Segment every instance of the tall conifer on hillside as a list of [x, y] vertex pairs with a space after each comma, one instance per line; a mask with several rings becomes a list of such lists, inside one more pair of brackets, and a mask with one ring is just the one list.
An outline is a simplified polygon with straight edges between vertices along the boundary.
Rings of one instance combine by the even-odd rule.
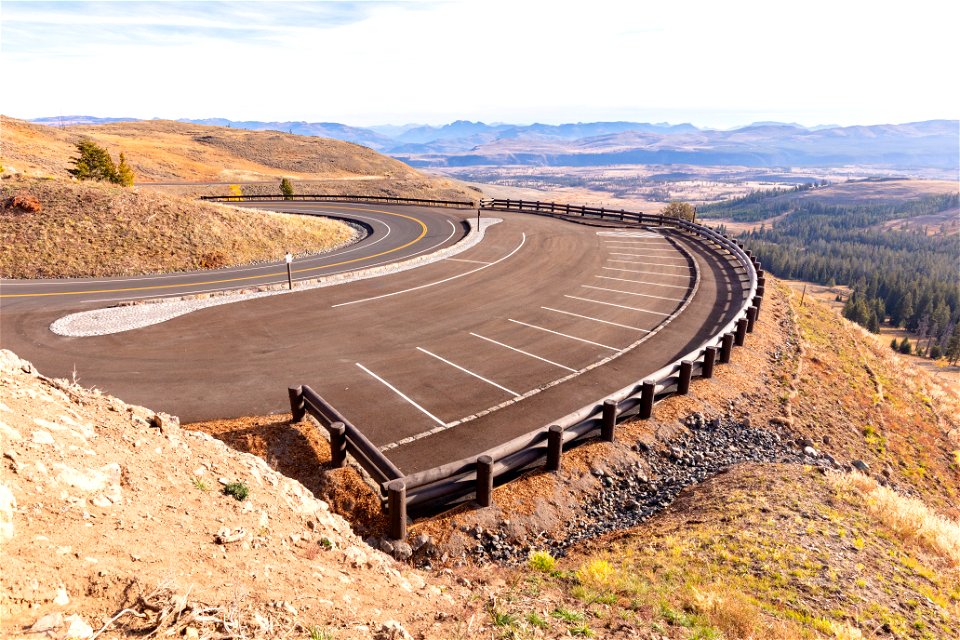
[[116, 169], [117, 183], [123, 186], [133, 186], [134, 182], [134, 173], [126, 161], [125, 155], [122, 151], [119, 156], [119, 162]]

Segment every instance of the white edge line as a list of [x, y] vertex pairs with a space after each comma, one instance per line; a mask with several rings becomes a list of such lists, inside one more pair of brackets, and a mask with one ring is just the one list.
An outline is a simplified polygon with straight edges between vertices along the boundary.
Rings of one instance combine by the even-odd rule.
[[542, 361], [560, 368], [564, 369], [573, 373], [577, 373], [577, 370], [547, 359], [500, 342], [487, 337], [482, 336], [476, 333], [470, 332], [470, 335], [522, 354]]
[[519, 251], [525, 243], [526, 239], [525, 233], [523, 233], [520, 244], [508, 254], [495, 261], [472, 270], [443, 279], [414, 287], [381, 295], [332, 305], [333, 308], [371, 301], [419, 290], [448, 282], [463, 277], [473, 274], [497, 264], [511, 257]]
[[510, 394], [515, 397], [520, 397], [523, 395], [516, 392], [463, 367], [425, 349], [418, 346], [416, 349], [443, 362], [467, 374], [502, 390]]
[[564, 333], [510, 318], [508, 320], [515, 323], [535, 329], [557, 335], [592, 345], [615, 351], [620, 351], [619, 348], [599, 343]]
[[623, 328], [641, 332], [650, 333], [650, 331], [645, 329], [601, 319], [549, 307], [541, 306], [542, 309], [576, 317], [591, 320], [602, 323]]
[[354, 363], [360, 368], [368, 374], [386, 386], [391, 390], [438, 424], [443, 427], [447, 427], [447, 424], [435, 416], [395, 387], [360, 363]]

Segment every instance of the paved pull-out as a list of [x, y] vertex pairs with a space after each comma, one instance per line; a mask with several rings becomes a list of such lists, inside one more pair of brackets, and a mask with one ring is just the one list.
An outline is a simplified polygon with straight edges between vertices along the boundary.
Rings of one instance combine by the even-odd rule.
[[[75, 368], [82, 384], [96, 386], [130, 401], [179, 415], [186, 421], [286, 411], [288, 386], [309, 384], [383, 449], [405, 474], [464, 457], [529, 431], [648, 374], [685, 353], [721, 327], [737, 311], [744, 292], [732, 266], [696, 242], [662, 229], [616, 231], [521, 214], [497, 213], [505, 221], [487, 230], [484, 242], [456, 256], [409, 271], [353, 283], [210, 308], [143, 329], [102, 337], [62, 338], [51, 333], [47, 326], [63, 313], [92, 306], [67, 296], [2, 299], [0, 344], [31, 360], [49, 375], [69, 376]], [[476, 214], [470, 211], [443, 211], [376, 205], [356, 209], [432, 220], [425, 234], [396, 254], [452, 243], [463, 233], [461, 221]], [[0, 295], [15, 290], [4, 281]], [[209, 273], [189, 277], [211, 280]]]

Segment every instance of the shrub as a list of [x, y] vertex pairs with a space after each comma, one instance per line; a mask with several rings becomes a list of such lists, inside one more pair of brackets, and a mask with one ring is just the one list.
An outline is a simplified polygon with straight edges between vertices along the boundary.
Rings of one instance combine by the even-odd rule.
[[601, 592], [610, 590], [614, 585], [616, 577], [616, 571], [609, 561], [600, 559], [596, 559], [582, 564], [576, 575], [581, 585], [588, 587]]
[[225, 485], [223, 492], [226, 495], [234, 497], [237, 500], [242, 502], [249, 496], [249, 489], [241, 480]]
[[290, 200], [294, 194], [294, 190], [293, 186], [291, 182], [288, 178], [284, 177], [281, 181], [280, 186], [280, 190], [285, 200]]
[[89, 139], [83, 138], [75, 145], [79, 155], [70, 161], [75, 167], [67, 171], [79, 180], [87, 180], [104, 181], [125, 186], [132, 186], [134, 178], [133, 172], [127, 164], [124, 154], [120, 154], [120, 167], [116, 165], [107, 150]]
[[531, 553], [528, 562], [531, 569], [543, 573], [552, 574], [556, 569], [556, 560], [548, 551], [544, 551], [535, 551]]

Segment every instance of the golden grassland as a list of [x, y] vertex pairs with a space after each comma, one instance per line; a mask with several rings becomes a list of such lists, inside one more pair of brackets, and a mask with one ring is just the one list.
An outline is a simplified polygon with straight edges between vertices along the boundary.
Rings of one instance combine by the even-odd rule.
[[[429, 177], [403, 163], [362, 146], [336, 140], [288, 134], [274, 131], [250, 131], [159, 120], [57, 128], [0, 116], [3, 139], [0, 162], [6, 172], [39, 177], [66, 177], [76, 152], [75, 145], [82, 138], [88, 138], [107, 149], [115, 159], [122, 151], [135, 174], [138, 186], [153, 183], [214, 182], [225, 183], [268, 182], [274, 185], [272, 193], [279, 194], [279, 179], [286, 177], [297, 183], [301, 181], [320, 182], [317, 193], [376, 195], [464, 200], [472, 196], [466, 189], [450, 180]], [[201, 193], [229, 193], [226, 185], [207, 188], [163, 187], [190, 195]]]
[[46, 278], [131, 275], [213, 268], [281, 259], [287, 251], [297, 254], [313, 254], [350, 241], [355, 233], [347, 225], [330, 219], [247, 210], [103, 184], [34, 179], [8, 179], [0, 183], [0, 203], [15, 193], [29, 192], [39, 200], [43, 209], [35, 214], [0, 208], [0, 276], [11, 278]]

